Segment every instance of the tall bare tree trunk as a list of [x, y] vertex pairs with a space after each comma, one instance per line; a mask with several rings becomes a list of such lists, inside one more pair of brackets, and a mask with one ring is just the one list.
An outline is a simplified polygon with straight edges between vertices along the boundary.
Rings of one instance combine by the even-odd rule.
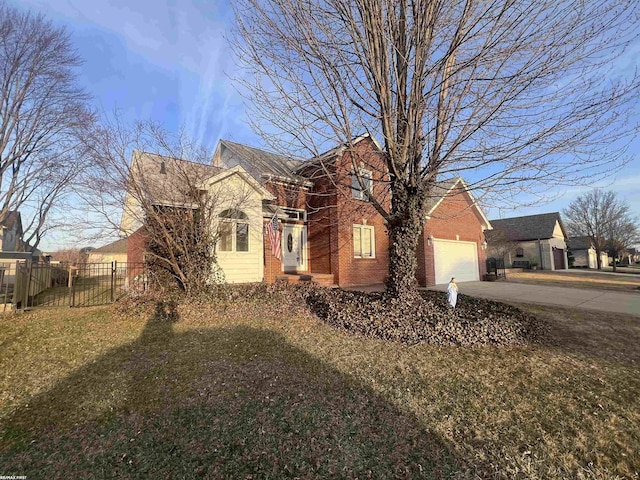
[[389, 230], [389, 272], [387, 284], [388, 293], [408, 301], [417, 295], [416, 286], [417, 253], [418, 241], [424, 224], [423, 205], [423, 196], [411, 194], [406, 186], [398, 182], [392, 187], [393, 191]]

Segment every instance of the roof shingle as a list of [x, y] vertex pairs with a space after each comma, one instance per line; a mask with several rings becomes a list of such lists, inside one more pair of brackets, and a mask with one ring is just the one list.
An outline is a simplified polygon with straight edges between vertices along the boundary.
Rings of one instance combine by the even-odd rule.
[[254, 171], [250, 172], [258, 181], [263, 181], [260, 177], [264, 175], [270, 175], [287, 179], [296, 182], [304, 182], [306, 179], [294, 173], [304, 162], [256, 148], [240, 144], [226, 140], [221, 140], [220, 144], [252, 166]]
[[136, 185], [131, 187], [134, 197], [144, 195], [151, 203], [163, 205], [178, 205], [192, 202], [190, 196], [193, 192], [189, 191], [196, 185], [221, 172], [220, 168], [210, 165], [197, 163], [151, 153], [136, 151], [131, 167], [132, 173]]
[[567, 240], [567, 245], [569, 249], [574, 250], [586, 250], [592, 247], [591, 237], [586, 236], [582, 236], [578, 237], [572, 237]]
[[127, 238], [123, 238], [93, 250], [89, 253], [127, 253], [128, 240]]
[[507, 241], [522, 241], [544, 239], [552, 238], [556, 223], [557, 221], [564, 231], [560, 217], [558, 212], [502, 219], [490, 220], [490, 222], [493, 227], [493, 231], [489, 232], [485, 232], [488, 241], [499, 239]]

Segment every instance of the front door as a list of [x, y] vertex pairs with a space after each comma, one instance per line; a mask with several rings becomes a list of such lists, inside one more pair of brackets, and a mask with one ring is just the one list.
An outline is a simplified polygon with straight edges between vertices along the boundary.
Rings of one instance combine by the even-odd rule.
[[286, 272], [307, 271], [306, 236], [306, 227], [303, 225], [283, 224], [282, 246], [283, 258], [282, 257], [283, 271]]
[[565, 269], [564, 258], [564, 249], [553, 248], [554, 267], [554, 271], [555, 270]]

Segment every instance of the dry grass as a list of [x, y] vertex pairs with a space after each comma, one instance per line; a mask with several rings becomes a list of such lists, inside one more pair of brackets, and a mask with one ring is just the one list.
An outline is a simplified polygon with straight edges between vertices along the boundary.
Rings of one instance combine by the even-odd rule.
[[637, 478], [640, 466], [640, 318], [627, 315], [610, 315], [538, 306], [524, 308], [552, 322], [553, 340], [545, 345], [504, 348], [450, 348], [421, 345], [412, 347], [346, 335], [293, 308], [276, 312], [249, 302], [224, 309], [200, 306], [132, 312], [124, 316], [108, 308], [42, 311], [0, 320], [0, 464], [4, 474], [44, 477], [278, 478], [372, 477], [483, 478]]
[[591, 272], [557, 271], [522, 271], [524, 272], [508, 273], [508, 280], [521, 283], [552, 285], [581, 288], [592, 288], [632, 292], [636, 292], [640, 293], [640, 276], [621, 276], [609, 275], [605, 273]]

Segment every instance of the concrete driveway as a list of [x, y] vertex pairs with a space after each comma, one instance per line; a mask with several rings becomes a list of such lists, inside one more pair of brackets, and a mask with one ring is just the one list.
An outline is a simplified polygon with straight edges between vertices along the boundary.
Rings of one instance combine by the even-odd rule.
[[[483, 298], [549, 305], [555, 305], [567, 307], [576, 307], [594, 310], [640, 315], [640, 293], [627, 293], [607, 290], [574, 288], [513, 283], [499, 281], [495, 282], [470, 282], [458, 283], [460, 293]], [[429, 287], [430, 290], [446, 291], [447, 284]]]

